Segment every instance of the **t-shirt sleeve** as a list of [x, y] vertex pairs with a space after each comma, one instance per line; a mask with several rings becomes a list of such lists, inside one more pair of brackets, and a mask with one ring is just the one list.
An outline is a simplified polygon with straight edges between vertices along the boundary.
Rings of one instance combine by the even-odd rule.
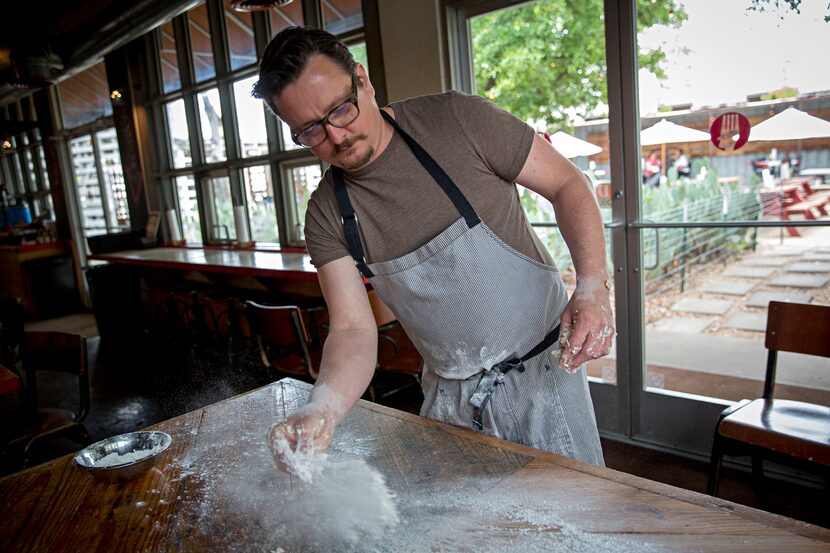
[[331, 185], [324, 178], [310, 197], [305, 218], [304, 235], [307, 249], [313, 265], [318, 268], [334, 260], [350, 255], [341, 229], [333, 227], [332, 216], [328, 213], [331, 209], [331, 203], [326, 201], [328, 196], [326, 187]]
[[456, 92], [451, 95], [454, 112], [463, 131], [493, 172], [508, 181], [514, 181], [524, 166], [530, 151], [534, 134], [533, 129], [527, 124], [483, 97]]

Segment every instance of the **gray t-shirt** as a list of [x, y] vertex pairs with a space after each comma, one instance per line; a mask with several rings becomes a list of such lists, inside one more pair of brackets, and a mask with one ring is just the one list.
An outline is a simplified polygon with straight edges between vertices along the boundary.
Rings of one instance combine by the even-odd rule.
[[[484, 222], [507, 244], [519, 252], [535, 260], [552, 266], [553, 262], [527, 221], [514, 180], [521, 170], [529, 154], [534, 134], [532, 128], [483, 98], [454, 91], [415, 98], [391, 104], [396, 120], [436, 161], [453, 180]], [[425, 244], [461, 216], [439, 186], [421, 166], [401, 137], [395, 132], [387, 148], [368, 166], [344, 176], [351, 201], [358, 218], [364, 250], [369, 263], [385, 261], [405, 255]], [[305, 223], [306, 244], [314, 265], [320, 267], [331, 261], [350, 255], [345, 239], [330, 169], [310, 198]]]

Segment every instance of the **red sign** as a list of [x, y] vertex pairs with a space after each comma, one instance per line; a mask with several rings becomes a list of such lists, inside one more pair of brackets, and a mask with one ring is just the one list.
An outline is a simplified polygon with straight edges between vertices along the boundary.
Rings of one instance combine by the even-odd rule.
[[714, 120], [710, 128], [710, 138], [713, 145], [721, 150], [730, 151], [736, 150], [743, 146], [748, 140], [750, 133], [750, 124], [748, 119], [742, 114], [735, 112], [728, 112], [721, 115]]

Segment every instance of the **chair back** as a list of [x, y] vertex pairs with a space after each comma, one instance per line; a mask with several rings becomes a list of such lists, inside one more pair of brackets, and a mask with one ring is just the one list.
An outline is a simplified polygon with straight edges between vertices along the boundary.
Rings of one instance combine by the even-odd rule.
[[15, 370], [20, 354], [24, 330], [25, 318], [25, 310], [22, 300], [17, 297], [2, 297], [0, 301], [0, 363], [10, 369]]
[[765, 343], [768, 353], [763, 398], [772, 399], [776, 375], [777, 355], [779, 351], [830, 357], [830, 306], [771, 301], [769, 305]]
[[75, 421], [82, 421], [89, 412], [90, 400], [89, 369], [87, 351], [87, 339], [83, 335], [65, 332], [51, 331], [25, 331], [23, 345], [21, 355], [22, 365], [26, 375], [27, 396], [33, 404], [33, 409], [37, 410], [37, 372], [48, 371], [67, 373], [77, 377], [79, 386], [79, 408], [75, 416]]
[[377, 326], [381, 328], [392, 323], [397, 321], [397, 317], [385, 303], [380, 298], [375, 290], [368, 290], [368, 296], [370, 304]]
[[264, 363], [275, 367], [284, 372], [296, 373], [292, 366], [284, 367], [280, 359], [290, 352], [297, 352], [302, 356], [303, 372], [316, 379], [317, 374], [311, 362], [308, 346], [310, 340], [310, 336], [304, 323], [300, 308], [293, 305], [270, 306], [257, 303], [249, 300], [245, 303], [247, 316], [252, 332], [256, 336]]
[[780, 302], [773, 301], [769, 303], [765, 346], [770, 350], [782, 351], [830, 357], [830, 306]]

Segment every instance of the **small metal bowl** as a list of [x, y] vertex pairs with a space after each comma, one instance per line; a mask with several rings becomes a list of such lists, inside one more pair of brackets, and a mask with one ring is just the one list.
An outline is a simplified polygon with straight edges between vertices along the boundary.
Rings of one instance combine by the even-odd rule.
[[74, 458], [74, 462], [79, 466], [87, 470], [97, 477], [110, 482], [125, 481], [135, 479], [151, 469], [158, 460], [160, 454], [168, 448], [172, 441], [171, 436], [166, 433], [157, 431], [142, 431], [128, 433], [108, 438], [90, 445], [78, 453]]

